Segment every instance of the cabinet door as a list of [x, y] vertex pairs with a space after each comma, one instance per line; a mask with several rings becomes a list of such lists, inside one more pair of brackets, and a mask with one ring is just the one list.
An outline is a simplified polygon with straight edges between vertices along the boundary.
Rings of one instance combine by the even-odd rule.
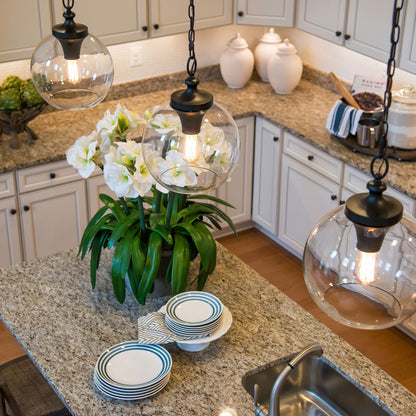
[[[76, 16], [74, 21], [87, 25], [90, 33], [98, 38], [107, 45], [134, 41], [147, 38], [147, 0], [125, 0], [121, 1], [107, 0], [89, 0], [87, 1], [76, 1], [73, 10]], [[53, 20], [54, 24], [63, 22], [62, 12], [64, 11], [61, 0], [53, 0]]]
[[239, 24], [262, 25], [267, 26], [282, 26], [291, 27], [294, 23], [294, 16], [295, 0], [236, 0], [236, 11], [237, 15], [236, 19], [236, 23]]
[[17, 205], [15, 197], [11, 197], [6, 199], [0, 200], [0, 236], [1, 234], [0, 243], [0, 267], [3, 267], [15, 264], [21, 262], [22, 258], [21, 251], [20, 234], [18, 220], [18, 214]]
[[277, 235], [278, 225], [279, 179], [281, 147], [281, 136], [282, 132], [280, 128], [263, 119], [258, 118], [256, 123], [255, 146], [254, 169], [253, 192], [252, 217], [253, 221], [271, 233]]
[[279, 222], [279, 239], [300, 255], [302, 254], [308, 236], [312, 229], [319, 219], [338, 205], [340, 186], [309, 168], [286, 155], [283, 155], [282, 162], [281, 194]]
[[87, 181], [88, 206], [89, 220], [93, 217], [97, 211], [103, 204], [99, 198], [99, 194], [102, 193], [108, 195], [114, 199], [118, 199], [115, 193], [111, 191], [105, 182], [103, 173], [96, 176], [90, 177]]
[[26, 260], [44, 256], [78, 246], [87, 222], [87, 207], [85, 187], [85, 180], [75, 182], [25, 194], [19, 196], [19, 202], [21, 217], [24, 256]]
[[51, 33], [51, 16], [49, 0], [18, 0], [8, 1], [4, 0], [0, 2], [0, 62], [4, 62], [27, 58], [31, 58], [34, 48], [43, 38]]
[[[187, 32], [189, 28], [188, 10], [189, 0], [150, 0], [150, 8], [149, 12], [150, 20], [149, 25], [151, 37], [155, 37]], [[197, 30], [216, 26], [232, 24], [232, 0], [215, 0], [205, 1], [199, 0], [195, 2], [195, 29]]]
[[409, 72], [416, 73], [416, 1], [408, 1], [405, 16], [404, 30], [402, 30], [402, 44], [400, 56], [400, 68]]
[[342, 45], [344, 40], [346, 15], [346, 0], [298, 0], [297, 13], [297, 27], [300, 29], [320, 37], [336, 43]]
[[233, 173], [230, 180], [226, 182], [219, 188], [217, 193], [218, 197], [234, 205], [235, 209], [219, 206], [233, 221], [235, 225], [249, 221], [251, 217], [252, 185], [253, 163], [254, 129], [254, 117], [242, 119], [235, 121], [237, 122], [240, 138], [240, 155], [238, 164]]
[[393, 2], [390, 0], [350, 0], [349, 5], [346, 35], [350, 37], [345, 40], [345, 46], [351, 49], [368, 56], [385, 62], [388, 60], [390, 49], [390, 34], [392, 22]]

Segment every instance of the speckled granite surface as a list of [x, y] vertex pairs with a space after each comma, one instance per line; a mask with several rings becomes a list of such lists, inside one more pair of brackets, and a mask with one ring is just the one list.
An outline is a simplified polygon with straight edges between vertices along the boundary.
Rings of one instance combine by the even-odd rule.
[[[201, 83], [201, 88], [209, 90], [214, 96], [216, 101], [225, 106], [236, 119], [252, 115], [260, 115], [274, 123], [285, 128], [299, 137], [351, 165], [368, 173], [371, 157], [354, 153], [341, 144], [332, 139], [325, 126], [327, 116], [334, 102], [339, 98], [338, 94], [331, 91], [327, 79], [320, 74], [316, 75], [313, 71], [308, 71], [292, 94], [284, 96], [275, 94], [271, 86], [254, 78], [242, 89], [229, 89], [221, 79], [215, 79], [218, 74], [215, 68], [208, 68], [206, 79], [211, 81]], [[112, 93], [114, 100], [104, 102], [91, 109], [75, 111], [49, 112], [41, 115], [31, 122], [30, 126], [41, 138], [32, 146], [28, 146], [26, 136], [20, 136], [21, 146], [19, 150], [9, 149], [9, 140], [7, 136], [0, 136], [0, 173], [49, 162], [65, 159], [65, 151], [79, 136], [88, 134], [94, 129], [96, 124], [103, 116], [106, 109], [114, 110], [118, 102], [142, 114], [146, 110], [169, 100], [171, 94], [177, 87], [178, 75], [163, 79], [153, 78], [148, 80], [149, 87], [144, 81], [133, 87], [129, 84], [117, 86]], [[386, 183], [416, 199], [416, 162], [399, 162], [392, 159]], [[171, 83], [175, 86], [166, 88]], [[117, 98], [124, 95], [128, 98]], [[318, 86], [317, 82], [326, 87]]]
[[228, 333], [201, 352], [195, 353], [184, 352], [171, 343], [167, 347], [173, 358], [172, 374], [168, 386], [158, 395], [142, 401], [126, 402], [109, 399], [97, 391], [93, 383], [93, 369], [99, 354], [112, 345], [137, 337], [136, 317], [158, 309], [167, 299], [153, 299], [144, 307], [139, 306], [130, 295], [124, 305], [119, 305], [114, 297], [108, 272], [110, 266], [108, 254], [104, 259], [99, 271], [96, 290], [91, 290], [89, 280], [88, 261], [79, 262], [74, 250], [0, 270], [0, 312], [3, 319], [60, 394], [75, 415], [83, 416], [132, 415], [219, 416], [227, 407], [234, 416], [254, 415], [252, 399], [241, 385], [241, 378], [246, 372], [271, 361], [298, 351], [313, 340], [322, 344], [325, 355], [378, 397], [399, 416], [416, 415], [416, 397], [278, 290], [228, 251], [219, 246], [217, 269], [207, 282], [206, 290], [218, 296], [233, 314], [233, 323]]

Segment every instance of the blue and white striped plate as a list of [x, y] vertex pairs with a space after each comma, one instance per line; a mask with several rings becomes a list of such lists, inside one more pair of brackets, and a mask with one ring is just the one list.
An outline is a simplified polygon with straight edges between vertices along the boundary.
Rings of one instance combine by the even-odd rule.
[[167, 350], [160, 346], [151, 344], [146, 345], [140, 344], [136, 341], [128, 341], [116, 345], [103, 352], [97, 361], [95, 370], [100, 379], [108, 385], [120, 390], [128, 391], [131, 390], [136, 391], [153, 386], [163, 379], [171, 371], [172, 360], [170, 355]]
[[195, 327], [208, 325], [219, 319], [221, 317], [223, 306], [220, 300], [213, 295], [205, 292], [194, 291], [192, 292], [185, 292], [175, 296], [169, 300], [166, 306], [166, 316], [172, 321], [185, 327]]

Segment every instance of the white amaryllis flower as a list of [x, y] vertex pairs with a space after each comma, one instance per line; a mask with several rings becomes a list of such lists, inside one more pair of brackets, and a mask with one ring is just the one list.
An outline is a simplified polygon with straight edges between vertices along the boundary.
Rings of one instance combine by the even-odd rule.
[[204, 145], [216, 148], [216, 147], [221, 145], [225, 141], [225, 137], [223, 129], [213, 126], [209, 121], [204, 121], [201, 126], [201, 130], [198, 136]]
[[140, 181], [145, 181], [147, 180], [152, 182], [152, 185], [155, 185], [157, 190], [163, 193], [168, 193], [168, 190], [157, 182], [151, 174], [150, 171], [152, 172], [154, 176], [160, 176], [160, 162], [164, 160], [159, 156], [157, 151], [151, 149], [150, 146], [145, 144], [147, 146], [146, 153], [146, 163], [144, 162], [144, 158], [142, 157], [137, 158], [135, 168], [136, 166], [135, 178], [137, 174], [141, 176]]
[[116, 144], [118, 147], [120, 153], [126, 156], [132, 160], [134, 160], [142, 155], [142, 144], [132, 140], [128, 140], [127, 142], [117, 142]]
[[157, 113], [151, 120], [151, 126], [155, 129], [158, 134], [162, 135], [174, 132], [180, 133], [182, 128], [181, 123], [179, 116], [171, 114], [167, 114]]
[[168, 185], [172, 185], [180, 187], [192, 186], [197, 184], [197, 176], [195, 172], [183, 159], [181, 153], [172, 150], [167, 153], [166, 159], [161, 159], [159, 166], [162, 174], [163, 182]]
[[98, 158], [99, 151], [96, 150], [98, 142], [98, 136], [96, 130], [88, 136], [81, 136], [71, 147], [67, 149], [66, 156], [68, 163], [78, 170], [79, 174], [84, 178], [88, 178], [94, 170], [96, 166], [95, 159]]

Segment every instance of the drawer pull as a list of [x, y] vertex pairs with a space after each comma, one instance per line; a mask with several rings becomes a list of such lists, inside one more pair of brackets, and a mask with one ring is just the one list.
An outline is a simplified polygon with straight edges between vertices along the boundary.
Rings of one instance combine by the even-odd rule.
[[342, 35], [342, 32], [340, 31], [336, 31], [335, 34], [338, 38], [339, 37]]
[[15, 209], [11, 209], [10, 211], [11, 215], [15, 215], [17, 212], [17, 210]]
[[310, 162], [311, 161], [314, 159], [314, 156], [312, 155], [308, 155], [307, 158]]
[[278, 142], [279, 138], [280, 137], [274, 136], [273, 139], [274, 142]]
[[153, 26], [155, 30], [158, 30], [159, 28], [159, 24], [154, 24]]
[[240, 17], [244, 16], [244, 12], [242, 11], [240, 11], [237, 13], [239, 17]]
[[27, 205], [26, 205], [23, 207], [24, 211], [29, 211], [30, 209], [31, 208]]
[[51, 179], [53, 179], [57, 176], [56, 175], [55, 173], [50, 173], [50, 175], [49, 175]]
[[346, 34], [345, 36], [344, 34], [344, 39], [347, 40], [348, 40], [352, 37], [348, 34]]
[[333, 194], [331, 196], [331, 200], [336, 200], [337, 199], [337, 195]]
[[344, 205], [346, 201], [344, 200], [340, 200], [339, 203], [339, 205]]
[[147, 26], [143, 26], [142, 29], [144, 32], [147, 32], [148, 28]]

